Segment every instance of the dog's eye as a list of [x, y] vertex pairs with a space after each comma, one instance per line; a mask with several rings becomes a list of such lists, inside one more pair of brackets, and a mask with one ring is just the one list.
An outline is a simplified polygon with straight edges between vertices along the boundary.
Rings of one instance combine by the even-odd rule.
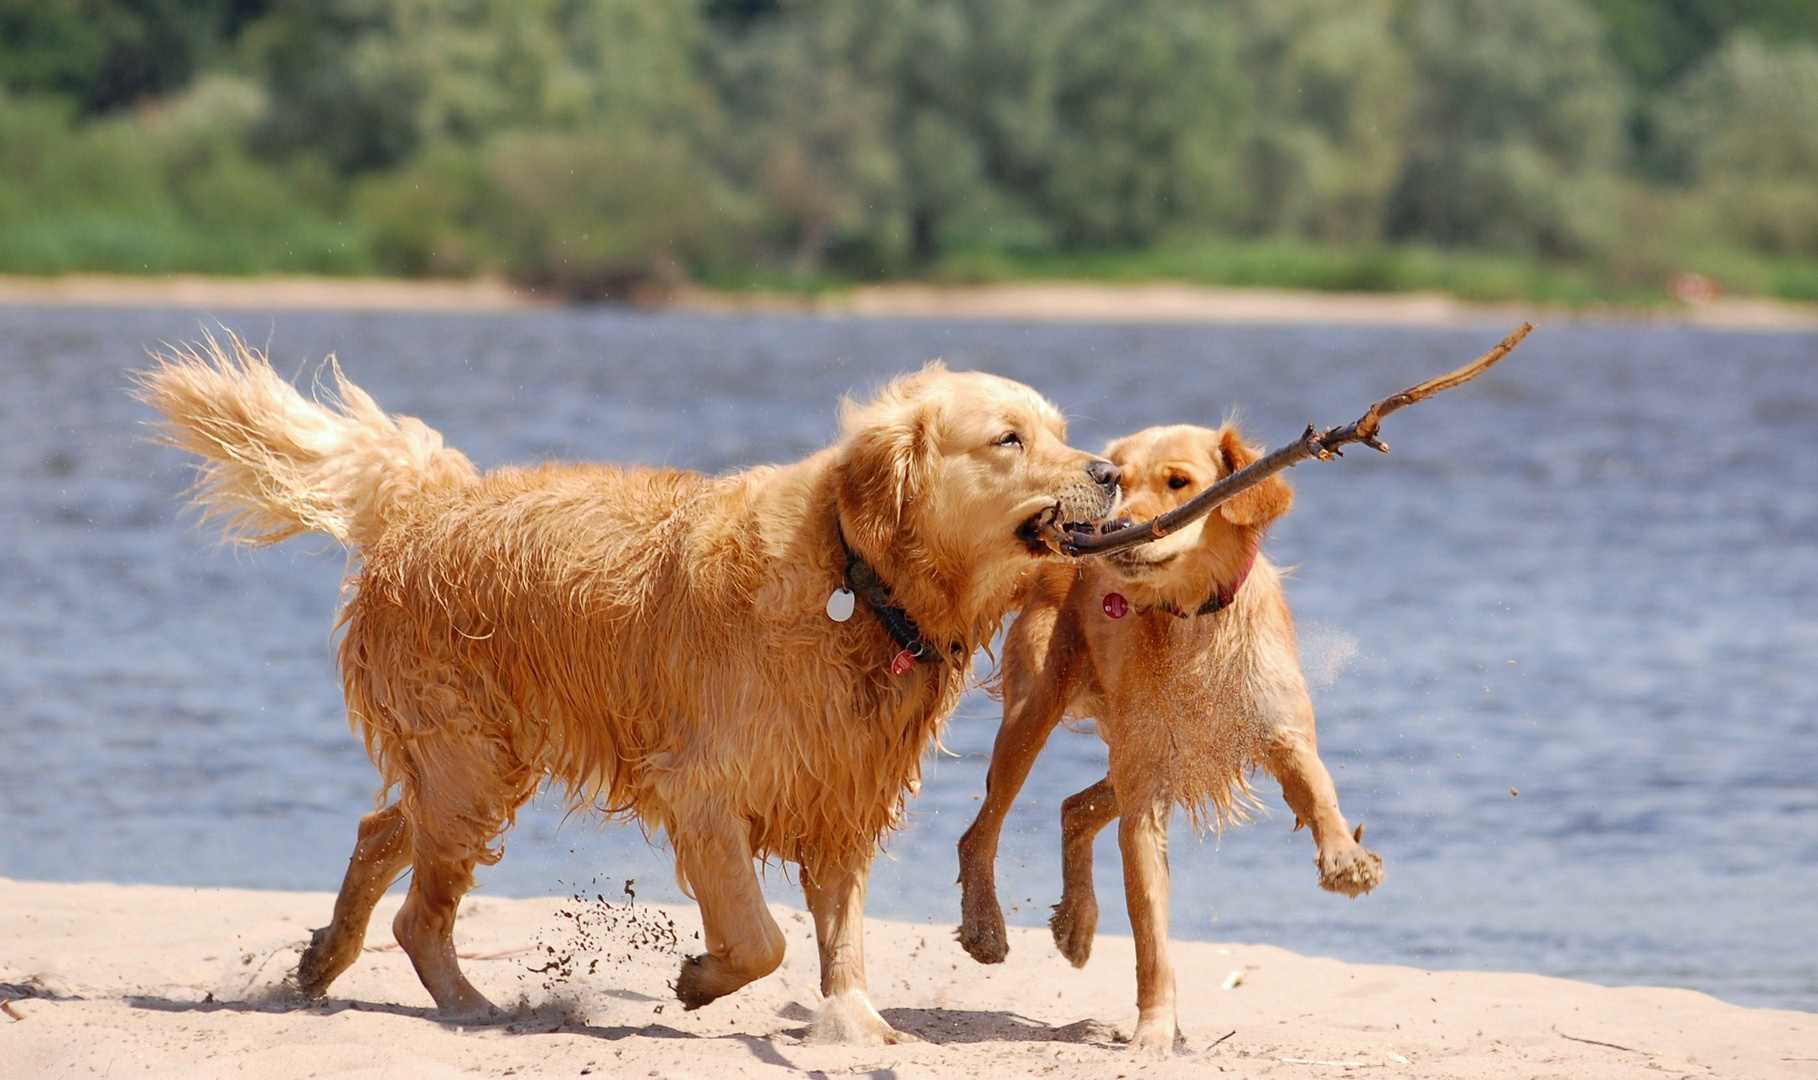
[[1015, 431], [1011, 431], [1002, 435], [995, 441], [994, 445], [1019, 448], [1023, 446], [1023, 441], [1020, 435]]
[[1188, 477], [1181, 475], [1175, 475], [1170, 477], [1168, 484], [1169, 489], [1177, 490], [1188, 486], [1191, 481]]

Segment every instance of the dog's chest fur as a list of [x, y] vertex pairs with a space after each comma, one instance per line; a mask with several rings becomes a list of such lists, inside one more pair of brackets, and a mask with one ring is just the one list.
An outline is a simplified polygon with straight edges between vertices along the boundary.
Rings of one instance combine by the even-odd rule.
[[1278, 579], [1272, 568], [1264, 568], [1230, 607], [1218, 613], [1182, 618], [1156, 609], [1115, 621], [1104, 616], [1095, 593], [1068, 607], [1078, 621], [1085, 654], [1068, 707], [1069, 715], [1092, 719], [1111, 750], [1113, 773], [1125, 762], [1130, 772], [1166, 790], [1175, 801], [1188, 806], [1210, 805], [1223, 815], [1241, 800], [1246, 775], [1259, 761], [1275, 698], [1299, 682], [1291, 625], [1283, 621]]

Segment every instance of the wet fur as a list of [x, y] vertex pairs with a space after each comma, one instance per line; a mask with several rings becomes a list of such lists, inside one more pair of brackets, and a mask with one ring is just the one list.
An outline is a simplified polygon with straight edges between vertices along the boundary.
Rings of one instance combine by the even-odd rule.
[[[822, 951], [823, 1031], [870, 1043], [899, 1039], [866, 999], [861, 930], [868, 864], [919, 777], [921, 757], [963, 688], [975, 646], [993, 636], [1035, 551], [1018, 533], [1030, 519], [1095, 520], [1111, 510], [1116, 480], [1087, 474], [1096, 457], [1066, 447], [1060, 414], [1020, 383], [932, 366], [845, 410], [839, 443], [800, 462], [714, 477], [676, 470], [564, 464], [481, 473], [418, 420], [388, 416], [335, 369], [336, 397], [323, 404], [305, 398], [235, 340], [179, 352], [142, 376], [141, 395], [165, 416], [165, 440], [204, 457], [197, 499], [241, 541], [264, 543], [321, 530], [346, 543], [356, 561], [340, 619], [339, 665], [351, 722], [381, 773], [380, 808], [364, 820], [331, 924], [317, 932], [295, 975], [302, 992], [319, 996], [357, 958], [374, 902], [407, 868], [415, 871], [394, 931], [444, 1015], [470, 1018], [497, 1014], [460, 972], [451, 937], [456, 908], [477, 864], [496, 862], [517, 808], [549, 780], [577, 804], [635, 818], [675, 847], [678, 878], [702, 906], [706, 952], [683, 963], [676, 994], [696, 1008], [776, 968], [784, 941], [765, 904], [752, 860], [775, 857], [798, 863]], [[894, 678], [887, 669], [898, 648], [868, 609], [839, 624], [823, 611], [847, 564], [841, 532], [947, 658]], [[1022, 433], [1015, 448], [997, 442], [1007, 428]]]
[[[1033, 568], [1019, 614], [1006, 639], [1002, 691], [1005, 718], [994, 747], [985, 804], [959, 845], [963, 896], [960, 942], [980, 962], [1001, 962], [1007, 950], [993, 867], [1003, 819], [1052, 729], [1065, 717], [1091, 719], [1110, 750], [1110, 775], [1063, 803], [1063, 897], [1050, 923], [1058, 947], [1077, 967], [1088, 959], [1098, 916], [1091, 871], [1093, 838], [1117, 819], [1129, 911], [1138, 951], [1139, 1048], [1166, 1053], [1177, 1037], [1173, 976], [1167, 953], [1167, 826], [1174, 807], [1183, 807], [1199, 826], [1241, 820], [1252, 799], [1246, 778], [1259, 765], [1276, 776], [1299, 826], [1311, 825], [1322, 888], [1355, 896], [1382, 881], [1381, 859], [1359, 846], [1341, 812], [1329, 773], [1318, 758], [1314, 716], [1298, 661], [1293, 623], [1276, 568], [1259, 555], [1231, 606], [1220, 612], [1183, 618], [1159, 609], [1164, 602], [1191, 614], [1219, 584], [1236, 581], [1272, 523], [1291, 507], [1292, 491], [1278, 475], [1225, 504], [1202, 522], [1120, 556]], [[1114, 443], [1106, 453], [1123, 470], [1126, 515], [1144, 521], [1179, 505], [1205, 486], [1255, 461], [1258, 453], [1230, 424], [1217, 430], [1185, 426], [1150, 429]], [[1106, 617], [1103, 604], [1111, 591], [1126, 596], [1132, 611], [1120, 621]]]

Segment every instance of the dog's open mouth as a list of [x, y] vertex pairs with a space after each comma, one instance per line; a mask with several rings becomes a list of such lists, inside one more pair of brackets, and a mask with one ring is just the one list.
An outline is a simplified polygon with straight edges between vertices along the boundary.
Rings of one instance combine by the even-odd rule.
[[[1138, 575], [1162, 569], [1177, 559], [1177, 553], [1157, 556], [1153, 544], [1140, 544], [1136, 546], [1116, 551], [1103, 558], [1127, 575]], [[1090, 531], [1100, 534], [1107, 534], [1139, 523], [1132, 520], [1122, 518], [1103, 522]]]
[[1061, 508], [1057, 505], [1045, 508], [1029, 518], [1017, 529], [1017, 536], [1026, 546], [1032, 554], [1060, 553], [1072, 534], [1093, 532], [1095, 526], [1086, 522], [1061, 520]]
[[1030, 517], [1017, 529], [1017, 536], [1034, 554], [1061, 553], [1074, 537], [1092, 535], [1132, 524], [1126, 520], [1107, 521], [1099, 524], [1081, 521], [1061, 521], [1059, 506], [1051, 506]]
[[1176, 561], [1179, 556], [1178, 552], [1158, 556], [1154, 553], [1152, 544], [1144, 544], [1118, 551], [1103, 557], [1127, 577], [1134, 577], [1161, 571]]

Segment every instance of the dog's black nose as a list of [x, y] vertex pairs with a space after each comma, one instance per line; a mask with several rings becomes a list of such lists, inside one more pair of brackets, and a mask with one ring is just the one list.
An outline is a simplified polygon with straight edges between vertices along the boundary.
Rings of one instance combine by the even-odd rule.
[[1121, 480], [1121, 470], [1114, 464], [1107, 460], [1097, 460], [1088, 465], [1087, 470], [1089, 475], [1096, 483], [1108, 488], [1115, 488]]

